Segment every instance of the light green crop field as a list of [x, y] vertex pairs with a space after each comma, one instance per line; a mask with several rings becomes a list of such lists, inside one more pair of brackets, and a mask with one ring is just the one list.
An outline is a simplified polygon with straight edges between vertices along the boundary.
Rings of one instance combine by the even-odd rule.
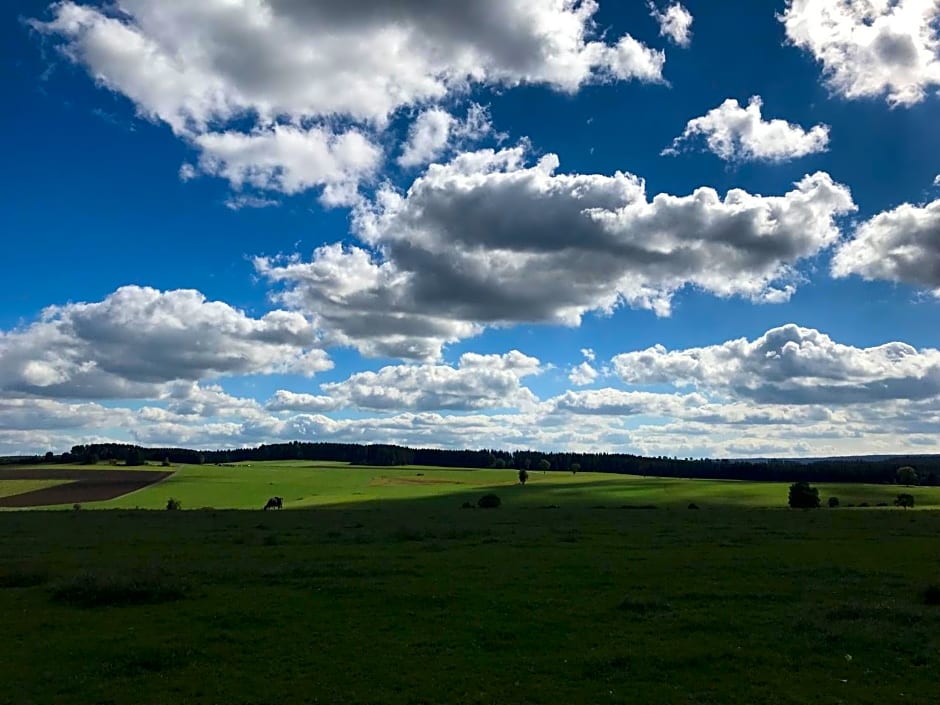
[[[538, 473], [520, 488], [513, 472], [406, 468], [363, 468], [277, 463], [238, 467], [194, 466], [137, 493], [74, 511], [0, 511], [0, 704], [20, 705], [277, 703], [526, 704], [623, 703], [634, 705], [937, 705], [940, 664], [940, 511], [895, 509], [785, 510], [787, 485]], [[834, 493], [846, 503], [890, 501], [900, 488], [877, 486], [821, 486], [823, 499]], [[500, 509], [463, 509], [487, 490], [503, 499]], [[160, 507], [172, 496], [194, 511], [138, 511], [114, 507]], [[936, 488], [909, 488], [919, 506], [937, 506]], [[276, 493], [294, 510], [262, 512], [259, 506]], [[254, 510], [197, 510], [207, 506], [250, 507]]]
[[[472, 493], [474, 498], [487, 491], [497, 492], [513, 502], [530, 506], [572, 503], [596, 505], [651, 504], [661, 507], [685, 506], [693, 502], [702, 506], [730, 506], [760, 508], [786, 507], [788, 483], [656, 478], [593, 473], [530, 472], [526, 486], [519, 486], [516, 470], [462, 469], [423, 467], [364, 467], [308, 461], [275, 461], [227, 466], [205, 465], [179, 466], [173, 476], [159, 483], [114, 500], [83, 503], [86, 508], [162, 509], [170, 497], [181, 501], [183, 509], [260, 509], [270, 496], [283, 496], [286, 508], [357, 504], [389, 500], [438, 499], [442, 507], [454, 504], [454, 496]], [[836, 495], [843, 504], [891, 504], [900, 490], [914, 495], [917, 508], [940, 507], [940, 487], [900, 488], [896, 486], [849, 484], [818, 484], [822, 501]], [[86, 470], [89, 466], [55, 466]], [[50, 466], [36, 466], [37, 473]]]
[[0, 497], [4, 497], [13, 496], [24, 493], [68, 483], [68, 480], [4, 480], [0, 479]]

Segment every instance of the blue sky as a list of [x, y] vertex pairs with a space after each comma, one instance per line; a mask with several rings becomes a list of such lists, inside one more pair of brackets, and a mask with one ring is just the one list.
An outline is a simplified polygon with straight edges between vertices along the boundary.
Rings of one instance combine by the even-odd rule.
[[940, 252], [938, 8], [910, 0], [872, 8], [830, 0], [660, 4], [558, 0], [487, 0], [462, 9], [450, 3], [315, 2], [204, 3], [189, 8], [148, 0], [121, 0], [114, 4], [21, 2], [3, 7], [2, 77], [11, 108], [2, 114], [4, 207], [0, 211], [6, 269], [0, 299], [0, 453], [38, 452], [93, 440], [217, 447], [286, 440], [352, 440], [447, 446], [564, 448], [714, 457], [910, 451], [937, 452], [940, 388], [937, 328]]

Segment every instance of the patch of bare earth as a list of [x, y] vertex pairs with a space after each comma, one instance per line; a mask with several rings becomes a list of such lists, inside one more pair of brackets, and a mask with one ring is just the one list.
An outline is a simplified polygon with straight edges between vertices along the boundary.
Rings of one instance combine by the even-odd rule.
[[67, 480], [69, 484], [63, 484], [5, 497], [0, 497], [0, 507], [17, 508], [48, 506], [110, 500], [143, 488], [167, 478], [174, 473], [165, 471], [127, 470], [83, 470], [50, 468], [24, 470], [18, 469], [0, 470], [0, 480]]

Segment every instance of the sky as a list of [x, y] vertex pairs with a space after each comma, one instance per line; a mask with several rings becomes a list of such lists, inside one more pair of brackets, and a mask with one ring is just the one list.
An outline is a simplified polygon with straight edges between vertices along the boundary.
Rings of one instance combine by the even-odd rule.
[[622, 452], [683, 457], [783, 457], [940, 451], [940, 3], [935, 0], [653, 0], [477, 0], [248, 0], [64, 2], [18, 1], [0, 8], [0, 78], [8, 107], [1, 112], [0, 455], [61, 452], [78, 443], [114, 441], [156, 446], [223, 448], [294, 440], [405, 444], [413, 446]]

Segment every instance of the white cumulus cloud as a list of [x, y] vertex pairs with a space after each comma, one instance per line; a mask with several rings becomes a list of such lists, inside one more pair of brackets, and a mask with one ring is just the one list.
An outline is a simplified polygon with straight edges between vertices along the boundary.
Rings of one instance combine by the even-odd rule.
[[332, 363], [319, 344], [317, 332], [309, 320], [299, 313], [277, 310], [255, 319], [221, 301], [207, 301], [199, 291], [189, 290], [160, 291], [146, 287], [124, 286], [99, 302], [70, 304], [45, 308], [39, 320], [21, 329], [0, 332], [0, 390], [45, 396], [102, 399], [120, 397], [153, 398], [165, 392], [165, 384], [178, 380], [196, 381], [205, 378], [255, 373], [291, 372], [308, 375], [332, 368]]
[[789, 0], [781, 17], [787, 37], [792, 44], [811, 53], [822, 66], [827, 83], [836, 94], [852, 99], [886, 95], [892, 105], [909, 105], [922, 101], [928, 91], [940, 87], [940, 42], [937, 35], [940, 6], [935, 0]]
[[707, 186], [683, 196], [660, 194], [648, 198], [643, 180], [631, 174], [559, 174], [556, 155], [548, 155], [527, 167], [523, 148], [464, 153], [445, 165], [434, 164], [403, 194], [386, 187], [356, 211], [356, 232], [371, 248], [335, 245], [318, 248], [310, 261], [257, 258], [258, 272], [280, 287], [280, 301], [313, 317], [334, 341], [355, 346], [367, 354], [437, 358], [442, 344], [477, 334], [486, 326], [535, 321], [577, 326], [586, 311], [608, 312], [623, 304], [668, 315], [673, 294], [688, 285], [720, 297], [737, 296], [766, 303], [786, 300], [796, 287], [798, 263], [837, 242], [840, 232], [833, 219], [855, 209], [849, 190], [823, 173], [808, 175], [782, 196], [759, 196], [734, 188], [723, 197]]
[[[98, 84], [127, 97], [145, 119], [161, 120], [201, 152], [201, 169], [239, 184], [288, 193], [324, 186], [327, 205], [348, 203], [359, 179], [370, 177], [381, 153], [375, 135], [399, 109], [438, 102], [477, 86], [508, 87], [535, 83], [572, 94], [585, 84], [623, 80], [662, 82], [663, 55], [626, 34], [609, 43], [599, 35], [592, 20], [598, 9], [596, 0], [480, 0], [471, 3], [368, 0], [351, 4], [335, 0], [202, 0], [193, 3], [158, 0], [127, 0], [102, 6], [65, 0], [51, 5], [46, 20], [33, 20], [32, 26], [56, 40], [65, 57], [85, 68]], [[418, 131], [430, 140], [414, 148], [434, 151], [443, 129], [440, 116], [426, 118]], [[357, 129], [334, 130], [334, 124], [355, 122]], [[180, 171], [184, 180], [195, 175], [191, 165]]]
[[940, 393], [940, 349], [918, 350], [906, 343], [892, 342], [869, 348], [859, 348], [838, 343], [819, 331], [789, 324], [768, 331], [755, 340], [739, 339], [712, 346], [669, 351], [662, 345], [613, 357], [614, 369], [624, 381], [633, 384], [652, 384], [689, 385], [733, 398], [766, 403], [811, 404], [842, 404], [873, 403], [889, 400], [917, 400], [937, 397]]
[[921, 206], [905, 204], [881, 213], [862, 223], [856, 228], [853, 238], [840, 244], [833, 258], [831, 269], [834, 277], [844, 277], [855, 274], [869, 280], [884, 280], [904, 283], [933, 291], [934, 295], [940, 297], [940, 199]]
[[764, 120], [762, 116], [762, 99], [758, 96], [753, 96], [745, 109], [734, 99], [728, 99], [705, 115], [689, 120], [682, 134], [662, 154], [676, 154], [683, 145], [700, 137], [704, 138], [710, 152], [727, 161], [760, 161], [781, 162], [828, 150], [829, 126], [817, 125], [807, 130], [797, 125], [781, 119]]

